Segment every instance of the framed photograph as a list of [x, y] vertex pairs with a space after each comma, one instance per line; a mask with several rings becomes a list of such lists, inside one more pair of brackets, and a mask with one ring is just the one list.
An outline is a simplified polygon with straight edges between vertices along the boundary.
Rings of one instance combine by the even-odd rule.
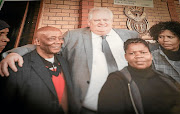
[[147, 7], [154, 7], [153, 2], [153, 0], [114, 0], [114, 4], [121, 5], [125, 5], [134, 6]]

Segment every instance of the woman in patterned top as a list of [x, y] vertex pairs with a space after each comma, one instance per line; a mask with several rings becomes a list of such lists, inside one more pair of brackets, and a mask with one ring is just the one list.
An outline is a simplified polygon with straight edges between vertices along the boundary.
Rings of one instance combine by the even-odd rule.
[[175, 21], [169, 21], [165, 22], [161, 22], [152, 26], [149, 31], [151, 37], [158, 42], [159, 46], [159, 48], [151, 52], [153, 56], [153, 62], [155, 69], [163, 72], [169, 75], [170, 76], [179, 83], [180, 83], [180, 47], [179, 49], [180, 43], [180, 23]]

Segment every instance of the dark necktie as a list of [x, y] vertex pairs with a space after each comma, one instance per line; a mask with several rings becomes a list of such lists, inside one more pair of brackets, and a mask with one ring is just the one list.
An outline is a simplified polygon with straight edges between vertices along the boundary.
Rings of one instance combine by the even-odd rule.
[[108, 43], [106, 39], [106, 36], [102, 36], [102, 50], [106, 58], [108, 69], [108, 73], [110, 73], [118, 70], [118, 68], [115, 60], [113, 56]]

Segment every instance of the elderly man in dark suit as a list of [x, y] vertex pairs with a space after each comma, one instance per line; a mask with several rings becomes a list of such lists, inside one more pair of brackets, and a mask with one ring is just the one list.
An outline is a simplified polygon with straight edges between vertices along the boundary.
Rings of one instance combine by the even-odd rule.
[[[124, 57], [123, 42], [131, 38], [138, 37], [138, 33], [134, 31], [118, 29], [112, 29], [113, 23], [113, 14], [109, 9], [100, 7], [101, 8], [94, 8], [90, 10], [88, 18], [88, 23], [89, 27], [77, 29], [76, 30], [68, 31], [64, 36], [65, 41], [63, 46], [62, 55], [65, 57], [69, 64], [73, 80], [73, 85], [77, 102], [79, 107], [78, 110], [81, 110], [82, 113], [90, 112], [91, 113], [95, 113], [97, 110], [98, 94], [108, 75], [110, 73], [114, 71], [122, 69], [125, 66], [127, 66], [127, 63]], [[6, 68], [9, 64], [14, 71], [17, 71], [15, 65], [11, 64], [18, 60], [22, 63], [21, 57], [17, 54], [13, 53], [10, 55], [1, 63], [0, 68], [1, 66], [0, 74], [4, 75], [8, 75], [8, 72]], [[28, 51], [30, 49], [24, 48], [24, 50], [18, 51], [14, 51], [22, 54]], [[15, 55], [18, 59], [14, 59]], [[14, 55], [14, 57], [11, 56]]]
[[62, 34], [60, 30], [54, 27], [46, 26], [48, 27], [43, 27], [37, 30], [35, 37], [36, 50], [23, 56], [24, 63], [22, 68], [18, 67], [18, 72], [14, 72], [10, 69], [10, 76], [6, 78], [3, 88], [4, 90], [2, 94], [4, 95], [4, 104], [8, 109], [11, 113], [12, 110], [15, 113], [28, 113], [33, 114], [37, 113], [62, 114], [70, 112], [68, 111], [73, 111], [72, 107], [76, 106], [73, 99], [72, 84], [72, 80], [69, 72], [68, 65], [64, 58], [60, 54], [56, 54], [60, 51], [61, 47], [65, 40], [62, 38]]

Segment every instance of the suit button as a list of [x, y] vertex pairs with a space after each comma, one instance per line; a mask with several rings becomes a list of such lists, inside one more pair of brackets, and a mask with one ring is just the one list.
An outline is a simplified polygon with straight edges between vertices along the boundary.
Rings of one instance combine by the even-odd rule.
[[91, 81], [87, 81], [87, 84], [91, 83], [89, 82]]

